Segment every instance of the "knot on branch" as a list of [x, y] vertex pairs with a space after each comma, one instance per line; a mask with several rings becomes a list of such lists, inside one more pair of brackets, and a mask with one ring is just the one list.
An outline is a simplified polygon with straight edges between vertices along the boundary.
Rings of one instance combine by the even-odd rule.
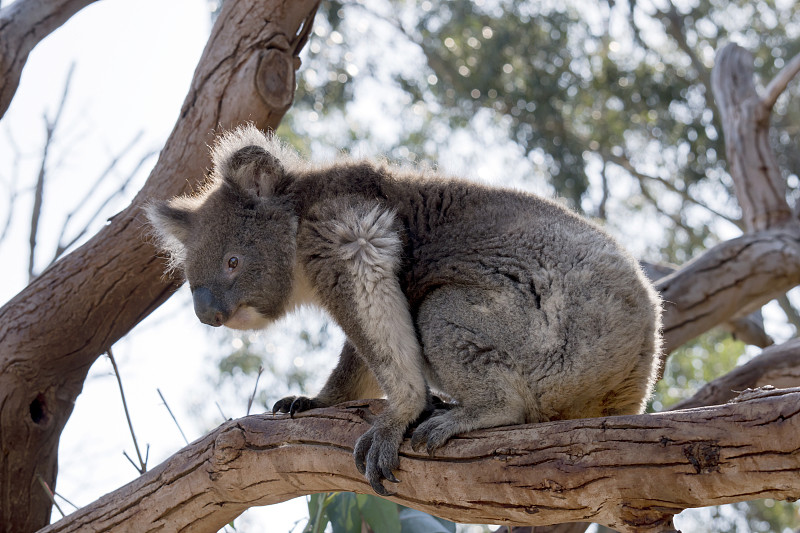
[[295, 71], [299, 66], [299, 59], [292, 54], [289, 42], [283, 34], [276, 34], [269, 42], [259, 57], [255, 80], [257, 92], [268, 107], [283, 110], [288, 109], [293, 100], [295, 87]]
[[683, 450], [684, 455], [694, 467], [697, 474], [715, 472], [719, 471], [720, 448], [716, 443], [700, 442], [684, 445]]

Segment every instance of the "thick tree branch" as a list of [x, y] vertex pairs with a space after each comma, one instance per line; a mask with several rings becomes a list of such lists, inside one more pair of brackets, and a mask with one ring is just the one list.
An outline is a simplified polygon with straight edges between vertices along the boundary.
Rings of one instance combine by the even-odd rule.
[[793, 224], [780, 229], [757, 232], [724, 242], [716, 246], [670, 275], [660, 279], [655, 283], [664, 301], [664, 319], [665, 355], [684, 343], [715, 326], [734, 319], [744, 317], [800, 283], [800, 226]]
[[27, 60], [29, 54], [38, 43], [53, 31], [65, 23], [70, 17], [96, 0], [27, 0], [16, 2], [0, 10], [0, 118], [4, 115], [10, 104], [18, 86], [22, 70]]
[[[433, 457], [412, 451], [407, 439], [402, 446], [395, 501], [453, 520], [467, 522], [542, 525], [566, 521], [594, 521], [624, 532], [671, 531], [673, 514], [690, 507], [762, 498], [795, 499], [800, 498], [800, 388], [767, 392], [746, 401], [711, 408], [646, 415], [576, 420], [482, 430], [454, 438]], [[94, 530], [143, 531], [162, 529], [173, 531], [214, 532], [250, 506], [271, 504], [310, 493], [330, 491], [370, 492], [369, 486], [355, 468], [352, 458], [353, 445], [385, 403], [376, 400], [308, 412], [293, 419], [260, 414], [225, 423], [140, 478], [42, 531], [47, 533], [79, 531], [90, 524]]]
[[[774, 342], [764, 329], [763, 317], [761, 315], [761, 311], [758, 310], [748, 315], [740, 318], [736, 318], [722, 324], [721, 327], [730, 332], [733, 337], [745, 343], [763, 348], [772, 345]], [[674, 266], [640, 261], [640, 264], [646, 276], [653, 282], [672, 274], [677, 270]]]
[[717, 379], [708, 383], [691, 397], [676, 404], [672, 409], [685, 409], [703, 406], [717, 405], [725, 403], [736, 397], [740, 392], [750, 388], [762, 387], [768, 385], [779, 387], [795, 387], [800, 385], [800, 339], [794, 339], [783, 344], [770, 347], [744, 365], [738, 367]]
[[736, 194], [742, 210], [742, 218], [748, 231], [757, 231], [778, 226], [792, 219], [792, 212], [786, 200], [786, 186], [777, 163], [777, 159], [769, 143], [769, 131], [771, 106], [767, 107], [757, 94], [754, 83], [753, 59], [750, 53], [732, 42], [718, 52], [715, 65], [712, 71], [712, 87], [721, 115], [725, 140], [728, 167], [735, 186]]
[[[151, 199], [175, 196], [200, 182], [209, 164], [207, 146], [215, 129], [232, 127], [250, 119], [260, 128], [276, 127], [285, 110], [265, 106], [265, 96], [256, 91], [256, 72], [271, 77], [263, 86], [274, 92], [266, 96], [284, 102], [292, 96], [278, 98], [277, 90], [294, 88], [295, 57], [292, 52], [305, 37], [302, 29], [309, 27], [319, 0], [307, 0], [290, 2], [245, 0], [226, 2], [199, 63], [179, 119], [148, 180], [129, 208], [115, 216], [112, 221], [88, 242], [50, 267], [0, 310], [0, 520], [0, 532], [33, 532], [49, 522], [50, 503], [35, 478], [39, 475], [54, 488], [58, 440], [92, 362], [172, 294], [177, 285], [162, 280], [163, 264], [145, 237], [142, 206]], [[257, 68], [265, 56], [270, 56], [280, 73]], [[275, 54], [288, 54], [286, 61], [277, 61]]]

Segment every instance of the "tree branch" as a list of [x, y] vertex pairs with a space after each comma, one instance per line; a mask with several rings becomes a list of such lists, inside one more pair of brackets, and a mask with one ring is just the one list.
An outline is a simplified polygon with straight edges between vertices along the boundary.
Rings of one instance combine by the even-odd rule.
[[777, 387], [793, 387], [800, 384], [800, 339], [794, 339], [783, 344], [770, 347], [765, 349], [758, 355], [745, 364], [708, 383], [691, 397], [676, 404], [672, 409], [685, 409], [697, 407], [723, 404], [734, 398], [743, 390], [771, 385]]
[[[58, 440], [93, 361], [173, 293], [179, 282], [163, 280], [164, 264], [145, 237], [142, 207], [154, 198], [165, 198], [180, 194], [201, 182], [209, 163], [207, 146], [216, 128], [229, 128], [249, 120], [261, 128], [276, 127], [285, 110], [266, 107], [253, 82], [262, 56], [282, 52], [304, 37], [297, 30], [310, 24], [319, 0], [270, 1], [244, 0], [226, 2], [198, 65], [179, 118], [145, 186], [130, 205], [86, 243], [51, 266], [0, 310], [0, 450], [0, 531], [27, 533], [48, 524], [51, 504], [35, 480], [36, 473], [54, 487]], [[278, 64], [292, 71], [275, 73], [278, 79], [292, 81], [282, 85], [293, 91], [295, 58]]]
[[18, 87], [22, 70], [32, 49], [43, 39], [53, 31], [62, 25], [73, 15], [96, 0], [27, 0], [16, 2], [0, 10], [0, 118], [6, 112]]
[[751, 54], [736, 44], [730, 43], [718, 52], [715, 65], [712, 71], [712, 87], [721, 115], [726, 148], [726, 156], [729, 170], [735, 185], [736, 195], [742, 209], [742, 218], [748, 231], [756, 231], [778, 226], [792, 219], [792, 212], [786, 200], [786, 185], [779, 169], [776, 157], [769, 143], [770, 110], [763, 103], [756, 91], [753, 79], [753, 60]]
[[778, 73], [769, 83], [765, 89], [762, 99], [763, 105], [770, 113], [778, 98], [784, 91], [793, 78], [800, 72], [800, 53], [792, 58]]
[[[711, 408], [646, 415], [574, 420], [482, 430], [454, 438], [432, 457], [412, 450], [407, 439], [403, 444], [394, 501], [453, 520], [465, 522], [540, 525], [569, 521], [594, 521], [624, 532], [672, 531], [672, 516], [685, 508], [763, 498], [792, 499], [800, 498], [800, 465], [795, 457], [800, 444], [800, 388], [756, 393], [750, 400]], [[228, 422], [175, 454], [172, 458], [136, 480], [42, 531], [48, 533], [79, 531], [89, 525], [96, 530], [143, 531], [162, 529], [213, 533], [251, 506], [272, 504], [306, 494], [330, 491], [370, 492], [367, 482], [356, 470], [352, 458], [353, 445], [386, 403], [376, 400], [311, 411], [292, 418], [256, 415]]]
[[792, 224], [780, 229], [761, 231], [724, 242], [710, 249], [702, 255], [686, 264], [672, 274], [658, 280], [655, 285], [660, 292], [664, 302], [664, 356], [679, 346], [713, 327], [733, 319], [744, 317], [800, 283], [800, 225]]

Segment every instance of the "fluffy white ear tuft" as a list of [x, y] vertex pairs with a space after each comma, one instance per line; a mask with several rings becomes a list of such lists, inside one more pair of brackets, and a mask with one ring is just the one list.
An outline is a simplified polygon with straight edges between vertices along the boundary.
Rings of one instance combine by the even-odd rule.
[[170, 269], [180, 267], [185, 257], [185, 246], [191, 237], [192, 219], [192, 212], [189, 206], [185, 204], [186, 197], [179, 197], [167, 202], [155, 202], [148, 205], [145, 209], [147, 217], [153, 230], [152, 234], [155, 238], [156, 244], [159, 248], [169, 253], [170, 259]]
[[271, 196], [275, 183], [286, 175], [287, 170], [296, 170], [302, 163], [299, 157], [293, 150], [282, 143], [272, 134], [265, 134], [250, 123], [219, 136], [211, 152], [213, 165], [212, 176], [213, 180], [225, 180], [241, 189], [263, 197]]

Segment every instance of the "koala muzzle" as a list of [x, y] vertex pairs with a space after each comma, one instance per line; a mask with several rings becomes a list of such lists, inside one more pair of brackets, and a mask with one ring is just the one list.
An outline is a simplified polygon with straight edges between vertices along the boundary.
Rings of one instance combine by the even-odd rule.
[[224, 312], [219, 302], [208, 288], [204, 287], [196, 287], [193, 292], [194, 309], [196, 314], [200, 321], [208, 325], [216, 327], [222, 326], [228, 317], [228, 313]]

